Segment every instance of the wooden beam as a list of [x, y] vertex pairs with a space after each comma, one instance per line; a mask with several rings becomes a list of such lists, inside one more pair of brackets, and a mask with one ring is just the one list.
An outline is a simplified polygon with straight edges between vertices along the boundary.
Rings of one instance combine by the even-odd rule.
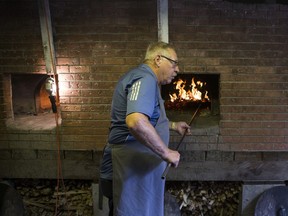
[[[0, 178], [30, 178], [53, 179], [57, 179], [57, 167], [58, 165], [56, 160], [47, 160], [43, 159], [31, 160], [20, 160], [13, 159], [9, 160], [1, 160], [0, 167]], [[62, 161], [63, 179], [94, 179], [99, 177], [99, 165], [96, 161], [92, 160], [70, 160], [66, 159]]]
[[49, 1], [47, 0], [38, 0], [38, 4], [40, 21], [42, 39], [42, 43], [44, 52], [44, 56], [46, 65], [46, 70], [47, 74], [51, 74], [52, 75], [57, 73], [56, 70], [56, 63], [54, 46], [51, 19], [49, 5]]
[[162, 41], [167, 43], [169, 42], [169, 38], [168, 21], [168, 0], [158, 0], [157, 2], [157, 6], [158, 24], [158, 41]]
[[196, 161], [192, 162], [186, 162], [180, 163], [178, 168], [174, 169], [170, 169], [170, 171], [167, 176], [167, 180], [195, 181], [284, 181], [288, 179], [288, 174], [287, 169], [288, 165], [288, 161], [207, 161], [203, 162]]
[[[288, 161], [210, 161], [196, 161], [192, 162], [181, 162], [178, 168], [171, 168], [166, 179], [169, 181], [241, 181], [245, 182], [258, 181], [265, 181], [269, 182], [274, 181], [286, 181], [288, 178], [287, 166], [288, 168]], [[24, 159], [19, 160], [13, 159], [6, 160], [1, 160], [0, 167], [0, 178], [40, 178], [57, 179], [57, 160], [39, 159], [30, 159], [32, 160]], [[98, 160], [73, 160], [63, 159], [62, 164], [63, 175], [64, 179], [99, 179], [99, 164]]]

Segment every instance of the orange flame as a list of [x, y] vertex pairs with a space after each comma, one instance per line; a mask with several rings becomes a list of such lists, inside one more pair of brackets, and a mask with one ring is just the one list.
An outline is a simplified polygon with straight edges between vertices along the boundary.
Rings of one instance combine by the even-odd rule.
[[169, 93], [170, 99], [170, 101], [173, 102], [176, 100], [184, 101], [182, 100], [191, 101], [209, 101], [208, 92], [209, 91], [200, 91], [206, 84], [205, 82], [197, 81], [196, 84], [193, 76], [191, 84], [186, 92], [186, 89], [185, 91], [186, 85], [186, 81], [181, 80], [183, 79], [179, 79], [179, 80], [174, 82], [173, 84], [176, 84], [175, 89], [178, 90], [178, 96], [176, 93], [170, 94]]

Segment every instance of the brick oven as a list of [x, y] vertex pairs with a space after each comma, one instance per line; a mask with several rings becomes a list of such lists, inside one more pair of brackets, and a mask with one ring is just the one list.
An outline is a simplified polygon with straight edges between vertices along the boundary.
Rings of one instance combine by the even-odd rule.
[[[187, 123], [191, 123], [191, 127], [193, 131], [197, 129], [199, 131], [201, 130], [208, 135], [219, 135], [219, 123], [220, 119], [219, 100], [219, 74], [203, 74], [189, 73], [181, 74], [180, 72], [173, 82], [168, 85], [162, 86], [162, 98], [164, 98], [167, 117], [172, 121], [186, 121]], [[184, 150], [190, 147], [194, 141], [192, 136], [187, 136], [184, 140], [184, 145], [179, 148]], [[176, 134], [172, 132], [171, 139], [171, 145], [177, 143], [180, 137]], [[195, 114], [195, 117], [192, 121], [192, 118]]]
[[[170, 84], [162, 86], [162, 98], [164, 99], [165, 103], [166, 112], [168, 117], [171, 121], [187, 121], [192, 115], [196, 110], [199, 105], [201, 109], [198, 114], [203, 113], [199, 116], [198, 123], [194, 123], [200, 127], [200, 116], [206, 116], [212, 119], [209, 121], [201, 120], [203, 124], [207, 124], [212, 123], [211, 126], [215, 125], [211, 122], [215, 121], [218, 126], [219, 124], [220, 117], [219, 108], [219, 74], [203, 74], [188, 73], [184, 74], [178, 74], [176, 78]], [[197, 122], [197, 118], [195, 121]]]
[[[100, 1], [51, 1], [50, 9], [55, 50], [55, 64], [59, 94], [58, 110], [62, 121], [57, 127], [47, 93], [43, 89], [43, 81], [51, 75], [46, 71], [44, 51], [47, 47], [43, 47], [37, 2], [28, 1], [12, 1], [5, 0], [0, 2], [0, 75], [0, 178], [57, 178], [57, 161], [60, 156], [64, 178], [97, 179], [102, 148], [106, 142], [110, 120], [109, 113], [112, 94], [118, 78], [129, 69], [140, 63], [149, 42], [158, 40], [157, 11], [150, 8], [157, 8], [157, 1], [126, 1], [122, 0]], [[186, 83], [198, 80], [204, 83], [207, 93], [209, 100], [201, 97], [201, 109], [192, 125], [192, 135], [185, 138], [181, 147], [181, 162], [179, 168], [170, 170], [167, 180], [191, 180], [258, 181], [262, 180], [283, 181], [288, 179], [286, 170], [288, 157], [287, 88], [288, 73], [287, 54], [287, 34], [288, 6], [280, 2], [260, 3], [255, 2], [249, 4], [230, 1], [214, 0], [196, 1], [178, 0], [169, 2], [169, 41], [175, 45], [180, 63], [179, 78], [186, 79]], [[199, 101], [187, 102], [188, 109], [182, 110], [183, 106], [174, 109], [167, 109], [167, 113], [171, 120], [185, 119], [188, 123]], [[21, 129], [18, 122], [20, 114], [36, 119], [48, 115], [48, 119], [39, 119], [36, 127], [30, 127], [28, 120], [23, 121]], [[171, 148], [175, 147], [181, 138], [172, 131], [171, 138]], [[171, 91], [168, 86], [163, 86], [162, 91], [165, 101]], [[52, 127], [46, 127], [51, 121]], [[29, 88], [30, 92], [22, 91]]]

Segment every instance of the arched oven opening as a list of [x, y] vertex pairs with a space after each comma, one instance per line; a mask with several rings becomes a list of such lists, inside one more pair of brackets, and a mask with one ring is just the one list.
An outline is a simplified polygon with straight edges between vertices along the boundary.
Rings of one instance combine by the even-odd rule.
[[13, 113], [15, 117], [22, 115], [35, 115], [35, 116], [50, 112], [51, 108], [51, 104], [49, 99], [49, 95], [45, 88], [45, 81], [50, 76], [46, 75], [38, 75], [30, 74], [20, 75], [12, 75], [11, 79], [12, 87], [12, 95]]
[[12, 74], [8, 77], [10, 77], [10, 88], [11, 94], [10, 95], [11, 112], [8, 116], [12, 117], [7, 120], [7, 125], [11, 128], [21, 129], [26, 130], [38, 130], [51, 129], [56, 126], [55, 115], [53, 112], [51, 100], [51, 92], [47, 91], [47, 80], [51, 79], [50, 75], [44, 74]]

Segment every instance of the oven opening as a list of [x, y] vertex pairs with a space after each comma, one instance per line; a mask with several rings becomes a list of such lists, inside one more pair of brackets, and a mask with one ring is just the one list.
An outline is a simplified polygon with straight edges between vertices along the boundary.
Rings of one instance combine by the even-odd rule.
[[5, 90], [7, 91], [5, 98], [7, 106], [6, 105], [7, 119], [6, 124], [9, 128], [23, 130], [46, 130], [52, 129], [56, 127], [55, 112], [52, 111], [56, 104], [53, 104], [51, 98], [51, 93], [47, 89], [47, 82], [52, 78], [46, 74], [11, 74], [5, 78], [6, 86]]
[[165, 102], [166, 114], [170, 121], [184, 121], [188, 123], [200, 105], [197, 115], [192, 124], [195, 128], [204, 128], [217, 125], [219, 124], [220, 117], [219, 100], [219, 74], [199, 74], [191, 73], [189, 74], [179, 74], [171, 83], [167, 85], [163, 85], [161, 90], [162, 96]]

